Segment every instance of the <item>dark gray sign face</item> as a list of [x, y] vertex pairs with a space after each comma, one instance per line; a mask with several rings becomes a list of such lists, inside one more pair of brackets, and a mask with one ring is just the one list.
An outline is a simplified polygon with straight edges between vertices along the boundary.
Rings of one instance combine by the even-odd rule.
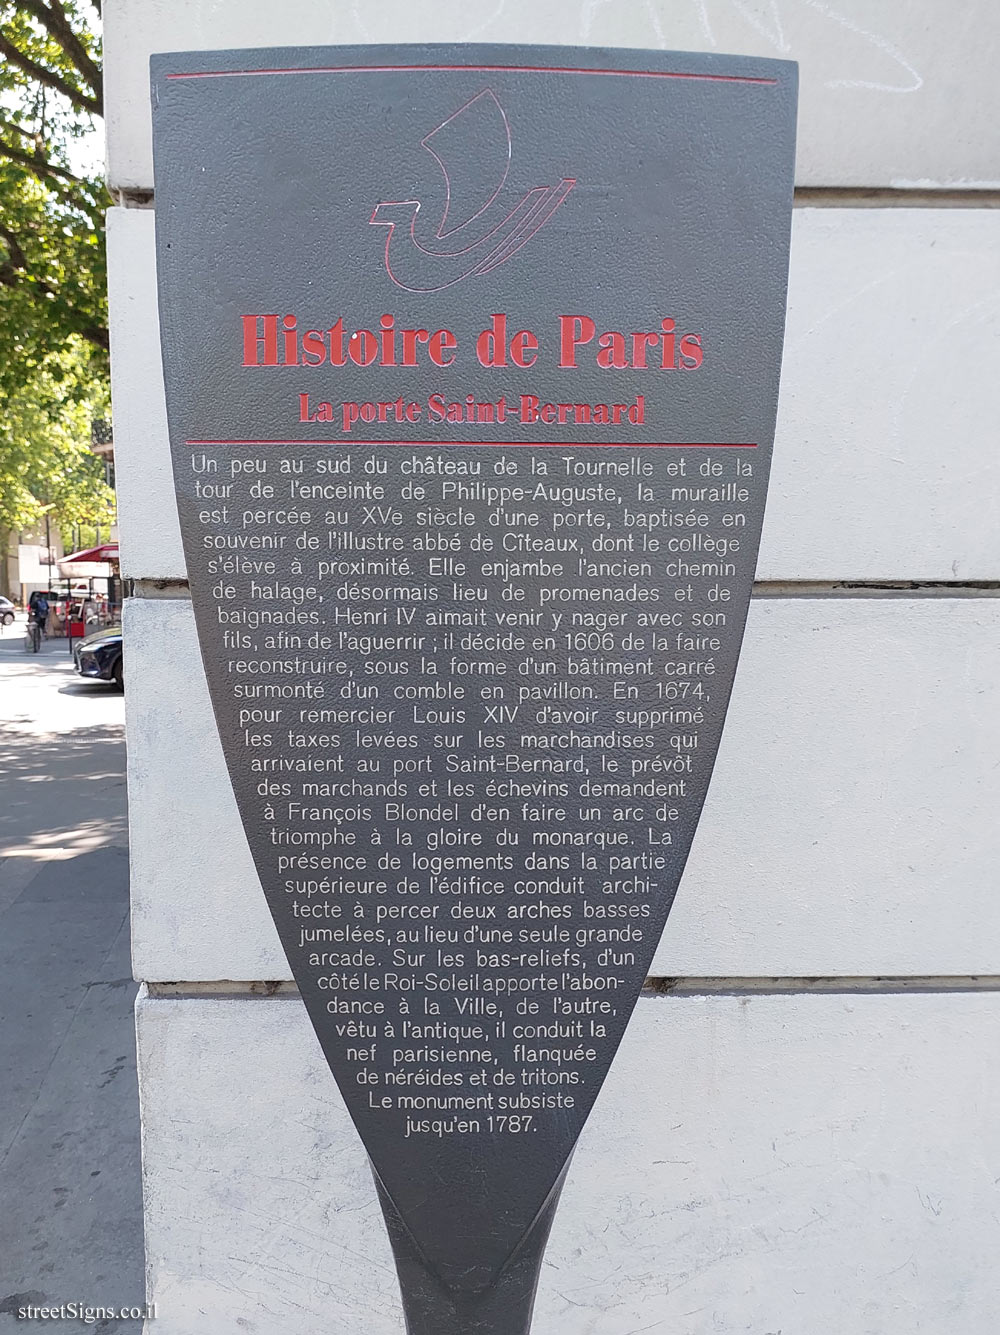
[[158, 262], [168, 409], [178, 503], [202, 653], [233, 787], [271, 911], [317, 1034], [374, 1165], [414, 1335], [521, 1335], [528, 1328], [537, 1267], [567, 1163], [638, 997], [686, 860], [712, 770], [740, 647], [761, 527], [777, 401], [793, 170], [796, 67], [782, 62], [645, 52], [509, 47], [375, 47], [172, 55], [153, 58]]

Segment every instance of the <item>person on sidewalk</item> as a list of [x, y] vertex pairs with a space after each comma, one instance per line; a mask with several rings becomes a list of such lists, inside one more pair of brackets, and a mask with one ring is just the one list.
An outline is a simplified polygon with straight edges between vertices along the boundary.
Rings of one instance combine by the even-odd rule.
[[47, 623], [49, 612], [49, 602], [44, 593], [39, 593], [35, 599], [30, 611], [31, 617], [39, 626], [44, 636], [47, 629]]

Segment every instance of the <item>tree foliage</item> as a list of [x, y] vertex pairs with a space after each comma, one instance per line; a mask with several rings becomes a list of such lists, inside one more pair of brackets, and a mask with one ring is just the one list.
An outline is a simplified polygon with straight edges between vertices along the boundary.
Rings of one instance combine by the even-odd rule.
[[0, 0], [0, 392], [18, 386], [75, 334], [93, 350], [95, 372], [105, 369], [108, 344], [105, 296], [103, 217], [108, 200], [102, 176], [74, 168], [73, 148], [92, 131], [103, 110], [100, 39], [93, 25], [99, 20], [99, 6], [92, 0]]
[[25, 387], [7, 398], [6, 411], [0, 418], [0, 458], [4, 459], [0, 490], [0, 528], [21, 529], [32, 526], [48, 508], [54, 509], [63, 525], [106, 514], [113, 505], [113, 494], [104, 481], [104, 464], [89, 448], [93, 421], [108, 415], [107, 384], [91, 374], [89, 353], [78, 339], [71, 341], [55, 364], [37, 373]]
[[[5, 397], [4, 413], [0, 415], [0, 553], [6, 550], [11, 534], [39, 525], [46, 515], [65, 535], [73, 524], [108, 523], [114, 508], [114, 492], [106, 485], [103, 461], [89, 449], [93, 422], [108, 416], [109, 402], [106, 380], [93, 374], [91, 353], [79, 337], [74, 335], [60, 354], [52, 354], [44, 368], [37, 369], [26, 384]], [[0, 583], [7, 564], [0, 560]]]
[[80, 166], [80, 147], [103, 113], [99, 0], [0, 0], [0, 557], [11, 532], [32, 526], [46, 512], [62, 525], [106, 515], [112, 495], [104, 483], [103, 463], [89, 452], [92, 418], [107, 415], [107, 335], [104, 213], [109, 201], [100, 171]]

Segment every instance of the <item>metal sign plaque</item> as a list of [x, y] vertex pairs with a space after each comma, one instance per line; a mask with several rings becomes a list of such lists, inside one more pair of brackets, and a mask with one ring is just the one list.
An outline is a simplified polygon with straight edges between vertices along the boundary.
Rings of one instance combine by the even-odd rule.
[[153, 57], [158, 272], [169, 425], [179, 513], [204, 665], [237, 802], [273, 917], [322, 1048], [370, 1156], [392, 1239], [411, 1335], [525, 1335], [540, 1261], [567, 1164], [640, 992], [688, 854], [712, 770], [742, 638], [763, 515], [779, 383], [793, 174], [796, 69], [786, 62], [625, 50], [444, 46], [265, 50]]

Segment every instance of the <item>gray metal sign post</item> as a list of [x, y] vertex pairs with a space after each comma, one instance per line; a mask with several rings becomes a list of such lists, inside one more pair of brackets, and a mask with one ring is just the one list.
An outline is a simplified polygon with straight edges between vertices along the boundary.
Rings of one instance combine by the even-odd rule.
[[372, 1161], [413, 1335], [525, 1335], [542, 1255], [569, 1159], [631, 1015], [679, 881], [711, 776], [742, 637], [764, 510], [780, 368], [793, 171], [796, 68], [786, 62], [617, 50], [467, 46], [238, 51], [153, 57], [158, 270], [168, 411], [178, 505], [203, 659], [234, 791], [265, 894], [313, 1026]]

